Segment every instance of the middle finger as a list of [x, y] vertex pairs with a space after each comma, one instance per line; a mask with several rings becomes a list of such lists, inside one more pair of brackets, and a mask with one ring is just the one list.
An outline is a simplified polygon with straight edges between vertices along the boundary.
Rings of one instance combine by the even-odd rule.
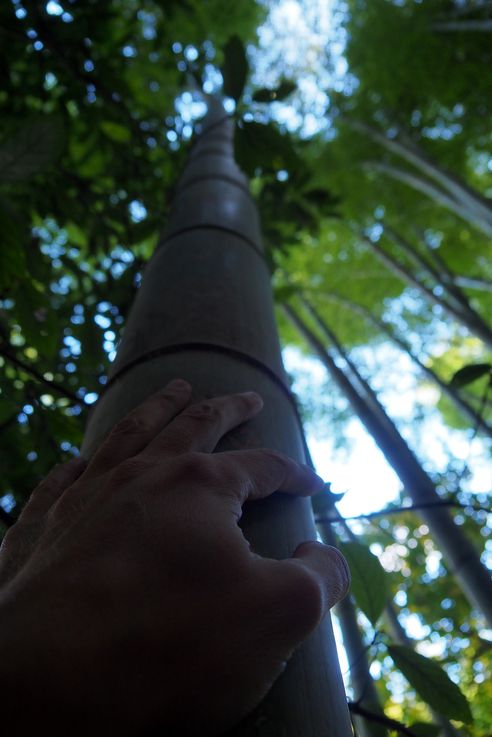
[[254, 392], [246, 392], [207, 399], [186, 408], [147, 445], [141, 456], [151, 456], [174, 455], [192, 451], [207, 452], [212, 452], [221, 438], [230, 430], [256, 415], [262, 408], [263, 402], [260, 396]]

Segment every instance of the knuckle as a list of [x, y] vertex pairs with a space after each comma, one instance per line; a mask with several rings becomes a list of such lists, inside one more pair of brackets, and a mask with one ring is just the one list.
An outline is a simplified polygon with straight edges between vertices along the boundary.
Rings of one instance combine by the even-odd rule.
[[111, 481], [116, 485], [124, 484], [141, 476], [146, 473], [149, 467], [149, 461], [138, 457], [134, 457], [126, 460], [119, 464], [111, 473]]
[[162, 391], [155, 396], [154, 401], [159, 405], [159, 409], [164, 410], [168, 409], [172, 409], [176, 404], [177, 400], [176, 391], [171, 389], [167, 389]]
[[131, 415], [125, 417], [116, 424], [112, 430], [110, 437], [112, 437], [129, 434], [135, 434], [141, 432], [145, 429], [142, 419], [135, 415]]
[[212, 422], [216, 420], [221, 416], [217, 407], [212, 401], [204, 401], [187, 408], [183, 414], [192, 418]]
[[182, 455], [179, 459], [177, 463], [179, 475], [187, 480], [209, 484], [215, 484], [219, 479], [219, 474], [212, 459], [209, 455], [197, 452], [190, 452]]
[[267, 448], [261, 448], [257, 451], [263, 456], [265, 463], [270, 463], [278, 467], [279, 469], [284, 470], [293, 461], [284, 454], [279, 451]]
[[263, 454], [274, 462], [281, 463], [285, 463], [287, 457], [282, 453], [273, 449], [267, 448], [259, 448], [258, 451]]

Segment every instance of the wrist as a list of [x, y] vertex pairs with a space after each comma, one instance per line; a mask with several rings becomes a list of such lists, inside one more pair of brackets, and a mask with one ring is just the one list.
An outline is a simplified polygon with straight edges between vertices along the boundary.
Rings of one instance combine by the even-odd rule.
[[[2, 695], [2, 725], [10, 737], [24, 737], [30, 733], [47, 732], [53, 737], [65, 737], [69, 734], [74, 737], [96, 737], [103, 734], [93, 722], [97, 715], [97, 708], [92, 709], [92, 715], [87, 708], [89, 703], [87, 689], [84, 685], [84, 672], [87, 672], [82, 659], [78, 659], [75, 651], [67, 648], [66, 644], [71, 638], [63, 635], [69, 629], [59, 621], [61, 611], [44, 612], [42, 594], [29, 588], [28, 594], [15, 584], [0, 590], [0, 688]], [[105, 734], [111, 733], [111, 729], [106, 729]]]

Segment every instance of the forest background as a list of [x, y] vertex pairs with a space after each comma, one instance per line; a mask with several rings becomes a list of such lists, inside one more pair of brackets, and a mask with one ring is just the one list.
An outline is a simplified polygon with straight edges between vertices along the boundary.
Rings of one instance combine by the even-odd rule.
[[[236, 158], [248, 176], [261, 213], [266, 254], [271, 269], [285, 359], [299, 402], [315, 463], [340, 497], [337, 513], [331, 493], [316, 502], [320, 533], [336, 532], [352, 564], [361, 652], [340, 652], [354, 714], [366, 695], [354, 675], [354, 661], [374, 685], [371, 709], [406, 726], [415, 735], [457, 734], [486, 737], [492, 723], [492, 631], [482, 612], [465, 597], [411, 490], [421, 469], [443, 506], [491, 566], [490, 505], [491, 369], [492, 101], [492, 4], [488, 2], [357, 0], [330, 3], [319, 0], [240, 0], [132, 1], [5, 2], [0, 9], [0, 212], [2, 241], [0, 245], [0, 425], [1, 439], [0, 518], [4, 531], [14, 520], [33, 487], [53, 465], [78, 452], [89, 410], [100, 395], [143, 270], [159, 239], [195, 129], [205, 110], [204, 95], [223, 91], [228, 111], [236, 118]], [[407, 448], [417, 464], [414, 476], [400, 462]], [[338, 514], [354, 518], [364, 512], [370, 517], [334, 523]], [[381, 721], [378, 728], [398, 729]]]

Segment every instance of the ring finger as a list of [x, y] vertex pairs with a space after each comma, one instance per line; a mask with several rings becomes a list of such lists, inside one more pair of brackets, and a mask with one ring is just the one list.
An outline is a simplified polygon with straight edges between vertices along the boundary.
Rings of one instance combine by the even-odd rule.
[[150, 396], [115, 425], [109, 435], [94, 455], [87, 468], [86, 475], [96, 475], [110, 470], [126, 459], [141, 452], [176, 415], [187, 406], [191, 395], [191, 386], [183, 380], [175, 380], [169, 384], [162, 390]]

